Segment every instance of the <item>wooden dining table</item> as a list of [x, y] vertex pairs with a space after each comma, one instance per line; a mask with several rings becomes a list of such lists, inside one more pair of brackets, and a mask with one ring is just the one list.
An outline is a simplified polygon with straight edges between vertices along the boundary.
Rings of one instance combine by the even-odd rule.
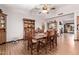
[[34, 38], [39, 41], [41, 39], [47, 36], [46, 34], [42, 33], [39, 33], [35, 34]]
[[36, 40], [37, 40], [38, 44], [37, 45], [37, 53], [39, 53], [40, 47], [40, 43], [43, 39], [44, 41], [44, 37], [45, 39], [47, 35], [43, 33], [36, 33], [35, 36], [32, 37]]
[[[36, 40], [37, 40], [38, 44], [37, 45], [37, 53], [39, 53], [40, 47], [40, 42], [44, 41], [46, 39], [47, 35], [46, 33], [36, 33], [35, 36], [32, 37]], [[53, 38], [53, 35], [51, 35], [51, 38]], [[51, 48], [51, 44], [50, 42], [50, 46]]]

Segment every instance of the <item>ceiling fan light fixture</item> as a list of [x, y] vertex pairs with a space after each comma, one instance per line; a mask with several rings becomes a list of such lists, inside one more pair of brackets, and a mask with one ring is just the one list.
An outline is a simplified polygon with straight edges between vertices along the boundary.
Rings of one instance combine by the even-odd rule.
[[49, 9], [47, 5], [44, 5], [42, 8], [42, 13], [48, 13]]
[[49, 14], [51, 10], [52, 11], [56, 9], [55, 8], [53, 5], [53, 8], [51, 4], [41, 4], [35, 8], [34, 9], [38, 11], [40, 15], [41, 13], [44, 14]]
[[41, 8], [44, 10], [47, 10], [48, 9], [47, 5], [45, 5]]
[[47, 10], [42, 10], [42, 13], [47, 13], [49, 11]]

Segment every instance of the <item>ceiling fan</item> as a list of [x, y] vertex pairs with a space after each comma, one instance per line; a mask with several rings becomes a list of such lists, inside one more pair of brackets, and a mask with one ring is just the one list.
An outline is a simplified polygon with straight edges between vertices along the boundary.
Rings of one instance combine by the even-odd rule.
[[44, 13], [49, 14], [49, 12], [55, 10], [56, 9], [53, 5], [49, 4], [41, 4], [37, 6], [33, 9], [39, 12], [39, 14]]

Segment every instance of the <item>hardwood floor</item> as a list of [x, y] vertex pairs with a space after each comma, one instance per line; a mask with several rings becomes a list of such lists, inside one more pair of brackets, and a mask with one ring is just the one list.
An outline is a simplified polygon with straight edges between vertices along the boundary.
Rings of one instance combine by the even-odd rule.
[[[74, 41], [74, 35], [72, 34], [63, 34], [62, 36], [58, 38], [58, 46], [56, 48], [52, 48], [52, 50], [50, 51], [48, 51], [47, 55], [78, 55], [79, 53], [79, 41]], [[0, 55], [30, 55], [30, 51], [27, 50], [27, 41], [23, 40], [20, 40], [20, 41], [9, 43], [1, 45], [0, 46]], [[43, 52], [39, 53], [42, 55], [45, 55], [45, 53]], [[36, 54], [36, 52], [33, 53]]]

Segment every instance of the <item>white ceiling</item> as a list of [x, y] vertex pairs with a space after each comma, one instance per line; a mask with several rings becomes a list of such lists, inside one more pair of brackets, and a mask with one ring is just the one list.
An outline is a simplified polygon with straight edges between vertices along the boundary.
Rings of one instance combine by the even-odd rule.
[[[45, 18], [43, 17], [47, 18], [46, 17], [48, 18], [49, 16], [49, 18], [55, 14], [54, 10], [52, 13], [50, 10], [50, 13], [46, 15], [47, 14], [39, 14], [38, 11], [32, 12], [30, 12], [34, 9], [32, 8], [39, 7], [40, 4], [0, 4], [0, 6], [4, 6], [9, 9], [16, 10], [16, 9], [21, 11], [25, 11], [23, 12], [25, 13], [29, 12], [30, 15], [34, 17], [38, 17], [37, 16], [40, 18]], [[58, 11], [58, 8], [61, 8], [68, 5], [69, 4], [51, 4], [51, 6], [55, 7]]]
[[[1, 4], [2, 6], [6, 6], [7, 8], [11, 8], [23, 10], [31, 10], [36, 7], [39, 7], [40, 4]], [[66, 5], [67, 4], [51, 4], [51, 6], [54, 6], [56, 8], [60, 8]]]
[[[49, 17], [51, 16], [49, 15], [54, 15], [55, 13], [55, 11], [50, 11], [48, 15], [47, 13], [47, 15], [42, 13], [42, 15], [41, 13], [40, 15], [38, 10], [34, 11], [36, 10], [32, 10], [37, 7], [40, 7], [40, 4], [0, 4], [0, 6], [4, 6], [9, 10], [15, 10], [16, 11], [17, 10], [22, 12], [27, 13], [27, 12], [34, 17], [38, 17], [36, 16], [43, 18], [41, 17], [46, 17], [44, 18]], [[58, 10], [58, 8], [64, 7], [65, 6], [69, 4], [52, 4], [49, 6], [54, 7]]]

